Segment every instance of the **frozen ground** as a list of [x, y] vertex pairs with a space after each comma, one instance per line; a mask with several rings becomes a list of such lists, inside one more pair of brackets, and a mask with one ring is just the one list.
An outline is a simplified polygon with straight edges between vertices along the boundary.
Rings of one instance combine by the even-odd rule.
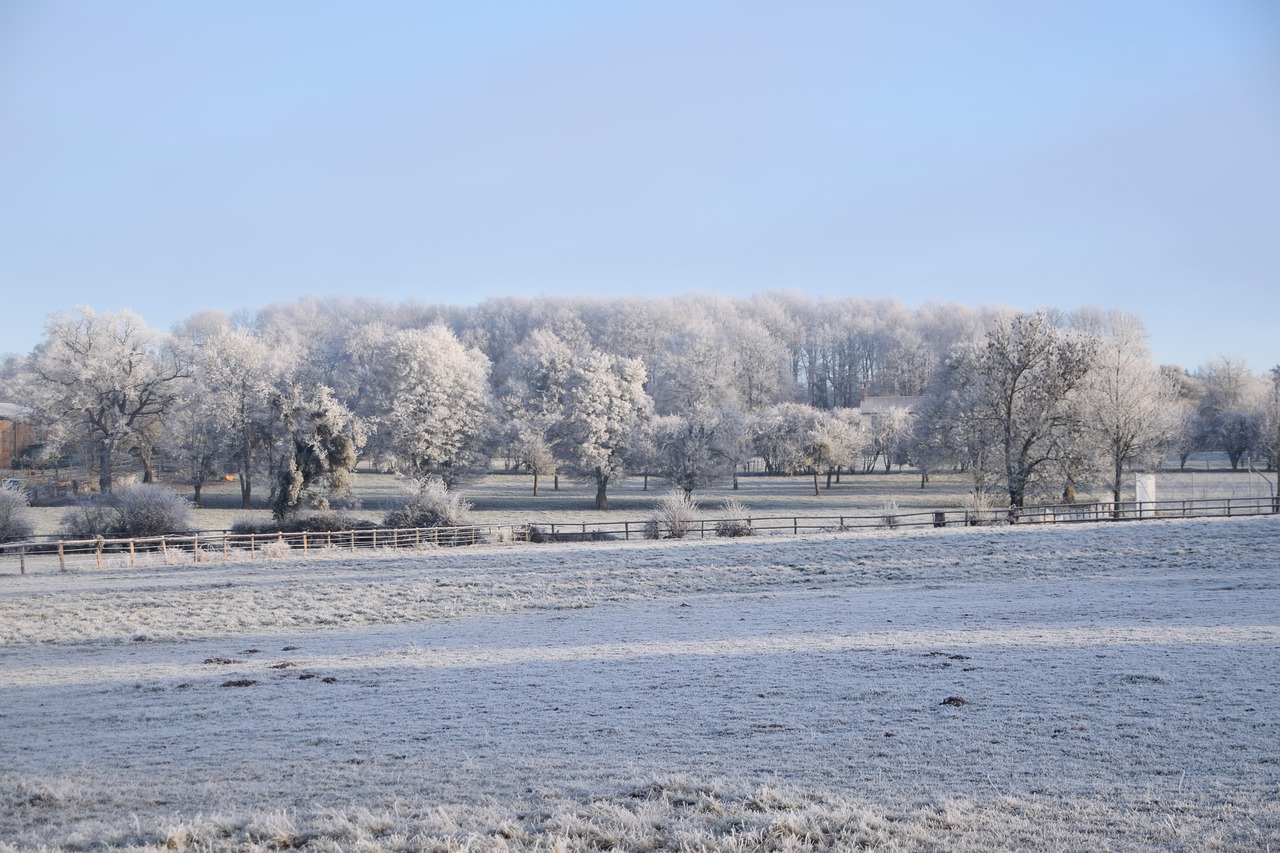
[[0, 576], [0, 848], [353, 849], [1097, 849], [1280, 850], [1280, 518], [1199, 522], [933, 531], [750, 541], [506, 547], [369, 558]]

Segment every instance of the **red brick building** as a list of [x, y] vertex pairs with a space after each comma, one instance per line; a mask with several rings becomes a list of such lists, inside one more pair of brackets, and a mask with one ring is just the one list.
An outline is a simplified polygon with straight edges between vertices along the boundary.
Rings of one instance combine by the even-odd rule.
[[0, 402], [0, 469], [12, 469], [15, 460], [21, 460], [38, 442], [35, 425], [30, 418], [28, 410], [15, 404]]

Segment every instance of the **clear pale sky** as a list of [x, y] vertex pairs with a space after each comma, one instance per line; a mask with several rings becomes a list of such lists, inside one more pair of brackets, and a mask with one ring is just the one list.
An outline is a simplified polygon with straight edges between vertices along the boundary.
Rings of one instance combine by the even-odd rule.
[[197, 310], [252, 308], [313, 293], [466, 304], [505, 294], [673, 295], [697, 290], [734, 296], [790, 288], [814, 296], [896, 297], [911, 307], [932, 300], [1025, 307], [1095, 305], [1133, 310], [1147, 322], [1156, 359], [1192, 368], [1222, 354], [1241, 356], [1258, 372], [1280, 362], [1280, 3], [1270, 0], [827, 2], [307, 2], [2, 0], [0, 21], [0, 352], [26, 352], [38, 342], [47, 314], [87, 303], [100, 311], [131, 308], [160, 330]]

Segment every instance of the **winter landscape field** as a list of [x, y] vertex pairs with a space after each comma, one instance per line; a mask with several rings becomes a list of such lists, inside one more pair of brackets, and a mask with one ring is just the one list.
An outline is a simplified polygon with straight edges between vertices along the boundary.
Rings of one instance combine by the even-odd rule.
[[498, 546], [389, 555], [5, 575], [0, 586], [0, 849], [460, 850], [465, 849], [884, 849], [1266, 850], [1280, 847], [1280, 585], [1277, 569], [1280, 518], [821, 535], [797, 539]]

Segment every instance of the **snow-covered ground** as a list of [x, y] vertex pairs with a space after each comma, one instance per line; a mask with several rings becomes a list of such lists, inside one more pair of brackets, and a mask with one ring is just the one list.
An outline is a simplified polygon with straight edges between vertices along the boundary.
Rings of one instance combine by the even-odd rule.
[[1274, 518], [1037, 528], [954, 529], [763, 540], [500, 547], [388, 556], [0, 576], [0, 848], [475, 849], [803, 849], [1280, 849], [1280, 519]]

